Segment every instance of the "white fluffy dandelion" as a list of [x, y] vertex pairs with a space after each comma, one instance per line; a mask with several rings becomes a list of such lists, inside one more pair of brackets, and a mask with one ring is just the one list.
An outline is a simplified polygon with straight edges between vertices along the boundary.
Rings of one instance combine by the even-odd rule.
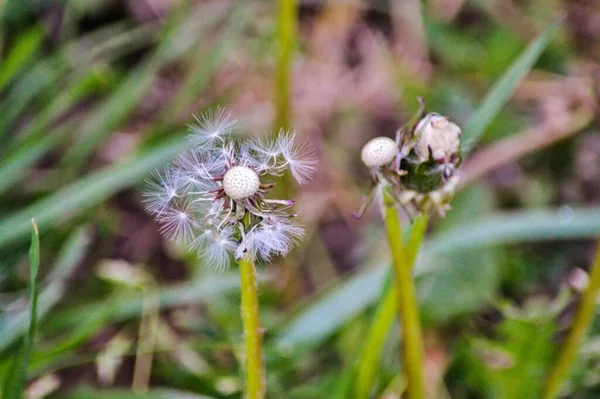
[[288, 169], [300, 184], [307, 182], [314, 174], [316, 162], [312, 148], [305, 143], [297, 144], [296, 134], [281, 132], [277, 139], [269, 140], [264, 138], [241, 141], [235, 140], [231, 135], [236, 129], [236, 121], [222, 108], [196, 118], [198, 125], [192, 125], [190, 139], [192, 149], [178, 158], [162, 173], [156, 173], [148, 182], [144, 196], [147, 209], [161, 225], [161, 232], [169, 239], [185, 243], [190, 250], [196, 251], [206, 264], [220, 270], [228, 266], [231, 256], [239, 257], [248, 256], [256, 260], [268, 261], [275, 257], [288, 253], [303, 235], [303, 229], [292, 222], [295, 215], [288, 212], [294, 201], [265, 198], [275, 183], [261, 181], [267, 176], [279, 177]]

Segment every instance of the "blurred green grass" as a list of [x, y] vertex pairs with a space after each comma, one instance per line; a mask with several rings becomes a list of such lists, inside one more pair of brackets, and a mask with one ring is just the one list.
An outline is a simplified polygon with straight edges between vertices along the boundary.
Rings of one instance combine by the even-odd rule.
[[[108, 19], [98, 26], [68, 30], [56, 38], [40, 5], [9, 1], [0, 4], [2, 22], [0, 76], [0, 381], [10, 378], [11, 358], [29, 327], [26, 269], [31, 217], [35, 217], [41, 233], [39, 328], [28, 371], [33, 381], [49, 373], [59, 376], [61, 388], [47, 397], [240, 398], [238, 284], [234, 272], [217, 275], [203, 269], [193, 257], [157, 240], [149, 217], [141, 215], [140, 184], [153, 169], [162, 167], [185, 147], [185, 126], [192, 114], [216, 103], [237, 107], [268, 126], [271, 121], [262, 101], [269, 90], [276, 46], [290, 41], [277, 36], [274, 7], [257, 1], [242, 5], [220, 2], [179, 2], [160, 17], [144, 23], [131, 16], [110, 21], [100, 1], [84, 5], [64, 1], [64, 25], [84, 26], [89, 19]], [[531, 371], [527, 367], [546, 362], [551, 348], [537, 347], [534, 361], [498, 375], [476, 349], [483, 344], [474, 330], [481, 324], [507, 338], [503, 353], [538, 340], [535, 327], [506, 317], [502, 323], [481, 322], [505, 294], [504, 288], [514, 283], [519, 299], [535, 294], [552, 279], [507, 281], [508, 267], [545, 240], [567, 250], [561, 258], [551, 251], [540, 254], [541, 262], [523, 266], [546, 274], [545, 262], [558, 262], [564, 275], [569, 267], [586, 265], [570, 246], [593, 239], [600, 230], [600, 209], [596, 202], [532, 209], [505, 209], [501, 190], [492, 179], [459, 193], [448, 219], [437, 222], [419, 257], [416, 273], [423, 314], [428, 326], [447, 345], [444, 355], [453, 360], [445, 381], [454, 398], [496, 398], [498, 386], [507, 386]], [[292, 308], [283, 307], [279, 265], [265, 271], [261, 299], [265, 326], [269, 392], [273, 398], [327, 398], [348, 374], [358, 354], [357, 340], [366, 332], [385, 279], [386, 261], [376, 254], [382, 246], [366, 232], [382, 228], [376, 218], [352, 227], [362, 239], [363, 257], [358, 271], [345, 275], [327, 273], [332, 263], [321, 228], [329, 213], [310, 222], [318, 233], [305, 247], [318, 249], [303, 258], [303, 250], [286, 262], [313, 276], [317, 290], [295, 298]], [[435, 59], [433, 80], [423, 86], [405, 70], [397, 72], [395, 106], [408, 114], [414, 103], [413, 92], [427, 98], [429, 108], [464, 123], [467, 153], [480, 138], [488, 144], [536, 121], [509, 99], [516, 85], [532, 67], [554, 73], [568, 73], [565, 62], [576, 60], [579, 54], [564, 41], [566, 26], [553, 25], [479, 107], [474, 106], [526, 46], [529, 38], [494, 21], [477, 6], [468, 6], [462, 17], [449, 23], [425, 15], [428, 50]], [[131, 393], [128, 389], [133, 351], [114, 357], [119, 362], [113, 386], [102, 386], [93, 373], [101, 353], [120, 332], [135, 344], [143, 299], [137, 291], [111, 285], [94, 274], [100, 260], [124, 257], [119, 247], [127, 239], [145, 252], [129, 263], [152, 272], [161, 287], [156, 295], [161, 307], [163, 344], [157, 349], [150, 393]], [[329, 119], [309, 122], [326, 126], [303, 133], [316, 143], [324, 142], [322, 168], [337, 168], [332, 174], [349, 175], [348, 181], [361, 185], [356, 165], [339, 163], [348, 143], [366, 141], [370, 133], [384, 134], [377, 122], [378, 115], [340, 102], [334, 106]], [[290, 94], [321, 90], [318, 79], [296, 77], [312, 50], [306, 19], [319, 12], [301, 4], [298, 41], [287, 54], [287, 73], [279, 71], [279, 79], [292, 78]], [[375, 390], [380, 395], [400, 372], [394, 344], [386, 343]], [[360, 120], [367, 129], [357, 138], [336, 130], [343, 118]], [[159, 92], [158, 106], [142, 107], [169, 72], [175, 76], [172, 91]], [[112, 159], [105, 154], [124, 131], [134, 144]], [[281, 92], [279, 120], [289, 121], [290, 97]], [[555, 11], [554, 6], [537, 0], [530, 8], [547, 15]], [[134, 218], [139, 240], [124, 237], [128, 223]], [[300, 118], [308, 112], [295, 108], [294, 126], [313, 126]], [[570, 392], [591, 392], [597, 385], [581, 383]], [[401, 112], [394, 109], [381, 119], [395, 121]], [[543, 329], [546, 344], [559, 327]], [[308, 192], [327, 192], [322, 181]], [[338, 210], [346, 211], [340, 197], [333, 201]], [[550, 172], [534, 165], [536, 175], [545, 176]], [[333, 20], [328, 28], [335, 32], [341, 20]], [[387, 14], [375, 7], [369, 15]], [[552, 206], [565, 200], [553, 197]], [[559, 38], [549, 42], [560, 28]]]

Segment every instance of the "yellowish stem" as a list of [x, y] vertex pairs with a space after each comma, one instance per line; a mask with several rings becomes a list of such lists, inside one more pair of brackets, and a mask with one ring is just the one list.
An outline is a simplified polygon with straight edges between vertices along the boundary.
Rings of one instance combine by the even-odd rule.
[[296, 45], [297, 17], [297, 0], [278, 0], [278, 22], [276, 38], [277, 45], [276, 68], [274, 78], [276, 115], [275, 126], [276, 130], [281, 129], [288, 130], [291, 126], [291, 116], [292, 110], [291, 97], [293, 53]]
[[600, 239], [597, 247], [595, 259], [590, 272], [590, 278], [588, 287], [581, 297], [575, 317], [570, 331], [561, 348], [559, 355], [548, 376], [543, 396], [543, 399], [553, 399], [559, 394], [562, 383], [568, 374], [571, 365], [577, 354], [578, 349], [587, 332], [595, 314], [597, 306], [597, 300], [600, 289]]
[[245, 355], [245, 399], [264, 399], [265, 395], [265, 376], [263, 355], [262, 332], [260, 325], [257, 282], [255, 265], [253, 261], [244, 257], [239, 263], [241, 279], [241, 311], [243, 322]]
[[388, 190], [384, 188], [384, 199], [386, 207], [385, 216], [386, 229], [389, 243], [392, 254], [396, 288], [398, 296], [398, 310], [403, 332], [402, 346], [403, 350], [403, 361], [408, 385], [407, 389], [408, 399], [424, 399], [424, 365], [423, 342], [420, 318], [416, 298], [414, 282], [412, 278], [412, 267], [404, 244], [401, 226], [394, 197]]
[[[354, 394], [355, 399], [365, 399], [369, 397], [372, 390], [377, 372], [383, 346], [394, 320], [396, 314], [398, 293], [395, 284], [387, 286], [374, 318], [361, 353], [356, 378]], [[410, 234], [407, 251], [409, 260], [408, 264], [412, 270], [427, 227], [428, 215], [420, 215], [415, 218]]]

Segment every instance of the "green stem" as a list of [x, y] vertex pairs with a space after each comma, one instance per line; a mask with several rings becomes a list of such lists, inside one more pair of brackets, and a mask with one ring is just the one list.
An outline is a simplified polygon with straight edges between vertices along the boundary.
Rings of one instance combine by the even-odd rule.
[[[398, 301], [397, 300], [397, 292], [395, 284], [389, 284], [385, 286], [385, 292], [376, 313], [367, 337], [366, 343], [362, 349], [356, 377], [355, 392], [355, 399], [361, 399], [368, 398], [373, 387], [383, 347], [387, 336], [393, 323]], [[418, 215], [414, 221], [410, 233], [408, 244], [408, 265], [412, 270], [427, 227], [427, 215]]]
[[414, 283], [412, 276], [412, 270], [403, 239], [401, 226], [394, 196], [385, 188], [384, 193], [384, 199], [386, 207], [385, 216], [385, 224], [393, 260], [393, 268], [395, 276], [396, 291], [398, 295], [398, 310], [403, 332], [402, 346], [403, 361], [408, 385], [407, 387], [408, 399], [425, 399], [424, 384], [424, 358], [423, 341]]
[[265, 377], [262, 342], [262, 331], [260, 326], [258, 296], [256, 273], [254, 261], [244, 257], [239, 261], [241, 280], [241, 311], [243, 322], [245, 354], [245, 399], [263, 399], [265, 396]]
[[296, 44], [297, 18], [297, 0], [278, 0], [277, 48], [275, 78], [275, 99], [276, 113], [275, 126], [276, 130], [282, 129], [287, 130], [291, 128], [291, 81], [293, 54]]
[[578, 349], [589, 328], [595, 314], [596, 308], [596, 302], [600, 289], [600, 240], [599, 240], [594, 262], [591, 269], [589, 285], [582, 296], [570, 331], [566, 339], [563, 344], [558, 357], [547, 379], [543, 397], [543, 399], [552, 399], [556, 397], [560, 391], [561, 385], [568, 373], [571, 365], [577, 354]]

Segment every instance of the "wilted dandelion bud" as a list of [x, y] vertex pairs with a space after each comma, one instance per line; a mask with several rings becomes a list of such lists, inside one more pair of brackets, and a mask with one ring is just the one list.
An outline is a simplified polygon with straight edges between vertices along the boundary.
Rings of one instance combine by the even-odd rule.
[[420, 120], [414, 128], [412, 134], [414, 146], [402, 161], [401, 168], [406, 172], [401, 181], [405, 187], [423, 194], [430, 193], [442, 188], [454, 174], [461, 161], [460, 148], [461, 129], [446, 117], [435, 113], [430, 113]]
[[[420, 118], [423, 114], [423, 102], [414, 120], [398, 130], [396, 140], [385, 137], [379, 137], [371, 140], [362, 148], [361, 157], [364, 164], [372, 169], [372, 175], [378, 187], [382, 186], [392, 193], [396, 201], [403, 206], [411, 213], [434, 209], [443, 216], [458, 184], [459, 179], [455, 172], [461, 161], [460, 147], [461, 129], [446, 117], [435, 113], [430, 113]], [[365, 203], [358, 215], [364, 211]]]
[[450, 162], [451, 158], [460, 152], [460, 139], [462, 132], [460, 128], [455, 124], [451, 122], [448, 118], [435, 113], [430, 113], [423, 118], [417, 125], [414, 133], [417, 139], [416, 144], [414, 148], [419, 162], [425, 162], [432, 160], [439, 162]]
[[378, 137], [369, 141], [362, 149], [361, 154], [361, 158], [364, 164], [368, 167], [379, 167], [390, 163], [394, 160], [398, 153], [398, 146], [395, 141], [387, 137]]
[[311, 178], [315, 170], [314, 151], [306, 143], [298, 144], [295, 134], [283, 132], [274, 140], [236, 140], [230, 135], [236, 129], [236, 122], [223, 108], [196, 118], [198, 125], [192, 125], [190, 139], [192, 149], [178, 158], [163, 174], [156, 173], [153, 179], [148, 181], [148, 189], [144, 194], [147, 209], [161, 225], [161, 233], [170, 239], [185, 243], [189, 248], [197, 251], [207, 264], [218, 269], [227, 268], [232, 254], [238, 258], [246, 256], [256, 260], [268, 261], [273, 257], [286, 254], [302, 236], [304, 230], [291, 221], [296, 215], [289, 211], [294, 202], [290, 200], [270, 199], [266, 197], [276, 183], [261, 181], [268, 176], [279, 177], [288, 169], [301, 185]]

